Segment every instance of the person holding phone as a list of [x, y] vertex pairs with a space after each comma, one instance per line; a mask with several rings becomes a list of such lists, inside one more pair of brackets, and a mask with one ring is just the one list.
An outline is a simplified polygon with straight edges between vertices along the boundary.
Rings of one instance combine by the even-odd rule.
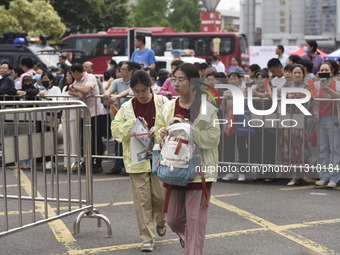
[[315, 84], [317, 91], [317, 98], [326, 98], [330, 101], [315, 102], [313, 112], [314, 118], [318, 123], [319, 127], [317, 130], [319, 131], [317, 136], [318, 138], [319, 163], [323, 169], [319, 174], [320, 180], [316, 182], [316, 186], [322, 186], [328, 183], [326, 187], [336, 187], [340, 179], [340, 172], [332, 170], [340, 167], [340, 132], [338, 110], [339, 108], [336, 102], [332, 102], [332, 98], [340, 98], [340, 84], [333, 79], [333, 66], [329, 63], [325, 63], [320, 66], [318, 76], [321, 80]]

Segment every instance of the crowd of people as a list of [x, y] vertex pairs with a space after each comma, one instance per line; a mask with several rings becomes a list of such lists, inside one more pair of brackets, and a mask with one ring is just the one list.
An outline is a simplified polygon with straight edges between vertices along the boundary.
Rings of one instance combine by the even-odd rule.
[[[129, 175], [140, 236], [143, 241], [141, 251], [153, 251], [155, 234], [162, 236], [166, 233], [165, 221], [180, 238], [180, 242], [186, 254], [202, 254], [207, 216], [208, 206], [205, 202], [201, 179], [194, 180], [185, 187], [173, 186], [168, 211], [163, 219], [162, 210], [164, 195], [161, 183], [152, 172], [149, 160], [132, 165], [131, 146], [131, 130], [137, 117], [150, 129], [150, 134], [159, 144], [167, 133], [166, 128], [171, 118], [179, 114], [192, 123], [194, 140], [201, 151], [203, 164], [216, 166], [219, 161], [226, 165], [236, 163], [238, 172], [221, 173], [207, 172], [206, 177], [209, 200], [212, 183], [219, 178], [225, 181], [237, 180], [241, 182], [250, 177], [241, 171], [240, 165], [245, 164], [319, 165], [323, 167], [316, 185], [332, 187], [336, 187], [340, 179], [340, 149], [339, 104], [332, 99], [340, 98], [340, 90], [339, 61], [325, 60], [317, 53], [317, 42], [307, 40], [305, 49], [306, 54], [300, 57], [295, 55], [288, 56], [284, 55], [284, 46], [278, 45], [276, 51], [278, 58], [269, 59], [266, 69], [256, 64], [249, 66], [249, 76], [245, 76], [238, 57], [232, 57], [231, 64], [227, 69], [217, 55], [207, 59], [206, 63], [189, 64], [176, 57], [171, 61], [171, 73], [164, 69], [156, 71], [154, 53], [145, 47], [145, 37], [136, 37], [135, 44], [138, 49], [134, 52], [130, 61], [119, 63], [112, 60], [102, 83], [93, 75], [94, 65], [90, 62], [76, 63], [71, 66], [66, 65], [64, 56], [60, 56], [60, 63], [57, 69], [49, 69], [43, 64], [35, 66], [31, 58], [23, 58], [20, 66], [13, 69], [10, 63], [2, 62], [0, 69], [0, 95], [13, 96], [20, 95], [26, 100], [33, 100], [37, 98], [52, 99], [56, 96], [67, 95], [85, 101], [91, 113], [92, 155], [103, 155], [105, 150], [103, 139], [108, 132], [115, 140], [115, 155], [125, 158], [115, 160], [113, 167], [107, 174], [125, 174]], [[215, 119], [239, 122], [244, 120], [233, 114], [233, 95], [230, 90], [216, 89], [218, 96], [222, 98], [221, 103], [213, 97], [209, 96], [208, 119], [200, 113], [202, 84], [208, 86], [211, 95], [216, 84], [228, 84], [238, 87], [246, 98], [251, 91], [253, 98], [253, 107], [259, 110], [267, 110], [272, 108], [271, 90], [275, 89], [280, 95], [282, 88], [303, 88], [312, 92], [313, 99], [303, 105], [314, 115], [305, 117], [302, 128], [243, 128], [238, 125], [213, 125]], [[67, 153], [76, 154], [78, 138], [75, 112], [71, 112], [66, 124], [66, 116], [61, 116], [61, 123], [70, 127], [70, 136], [64, 131], [64, 146]], [[120, 109], [112, 122], [105, 106], [108, 102], [116, 105]], [[297, 185], [304, 176], [302, 172], [291, 172], [288, 185]], [[101, 158], [93, 157], [92, 168], [94, 173], [102, 171]], [[280, 176], [274, 173], [264, 176], [258, 175], [251, 178], [262, 179], [269, 182]], [[298, 107], [290, 104], [286, 111], [288, 115], [301, 113]], [[303, 93], [292, 92], [287, 94], [288, 99], [299, 99], [304, 97]], [[29, 169], [30, 165], [26, 160], [21, 167]], [[51, 161], [47, 158], [46, 169], [51, 168]], [[65, 157], [63, 169], [67, 169], [68, 163]], [[249, 109], [245, 103], [245, 110], [249, 119]], [[280, 115], [280, 106], [275, 113]], [[71, 165], [76, 159], [71, 158]]]

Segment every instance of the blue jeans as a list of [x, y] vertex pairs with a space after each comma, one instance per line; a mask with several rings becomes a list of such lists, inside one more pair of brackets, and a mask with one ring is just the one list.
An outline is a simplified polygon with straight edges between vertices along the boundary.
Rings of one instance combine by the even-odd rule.
[[[331, 114], [326, 116], [320, 116], [320, 120], [319, 125], [320, 123], [319, 144], [319, 162], [322, 167], [326, 165], [328, 168], [332, 163], [333, 169], [340, 168], [340, 129], [336, 114], [333, 121]], [[319, 174], [320, 180], [325, 181], [339, 182], [340, 178], [340, 171], [322, 170]], [[334, 157], [332, 156], [334, 151]]]

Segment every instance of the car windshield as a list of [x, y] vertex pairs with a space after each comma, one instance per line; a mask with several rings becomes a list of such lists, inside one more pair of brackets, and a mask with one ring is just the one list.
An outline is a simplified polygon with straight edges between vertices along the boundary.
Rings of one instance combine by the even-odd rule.
[[[29, 49], [39, 57], [41, 61], [49, 67], [57, 67], [58, 62], [59, 64], [59, 59], [60, 53], [56, 52], [54, 48], [50, 46], [38, 45], [31, 45], [30, 44]], [[67, 59], [66, 64], [70, 66], [71, 66], [71, 64]]]

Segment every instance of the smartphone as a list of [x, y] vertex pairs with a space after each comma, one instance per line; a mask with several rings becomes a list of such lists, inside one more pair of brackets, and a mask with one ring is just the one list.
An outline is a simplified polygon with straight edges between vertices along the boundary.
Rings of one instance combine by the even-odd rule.
[[328, 78], [329, 80], [330, 76], [330, 73], [319, 73], [318, 76], [319, 74], [319, 78], [326, 78], [327, 79]]

